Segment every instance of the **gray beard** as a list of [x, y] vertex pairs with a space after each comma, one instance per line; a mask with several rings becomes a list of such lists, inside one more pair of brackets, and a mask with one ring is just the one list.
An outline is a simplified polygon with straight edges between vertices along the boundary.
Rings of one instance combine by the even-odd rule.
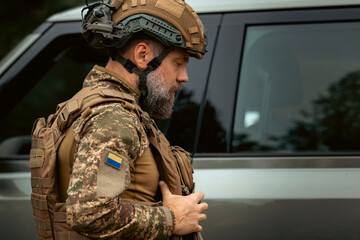
[[169, 90], [166, 87], [164, 83], [165, 81], [160, 68], [159, 68], [154, 71], [150, 72], [147, 76], [147, 86], [148, 94], [146, 98], [141, 102], [141, 108], [145, 111], [152, 117], [158, 119], [165, 119], [170, 117], [172, 113], [173, 109], [174, 101], [174, 97], [170, 93], [174, 91], [178, 91], [181, 90], [181, 84], [174, 86]]

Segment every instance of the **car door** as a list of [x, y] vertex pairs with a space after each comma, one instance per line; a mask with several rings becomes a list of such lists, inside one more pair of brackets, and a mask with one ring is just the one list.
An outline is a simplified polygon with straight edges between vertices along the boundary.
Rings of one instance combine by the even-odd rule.
[[234, 13], [225, 14], [222, 19], [214, 54], [205, 100], [201, 108], [201, 126], [197, 127], [194, 160], [196, 188], [205, 192], [205, 201], [209, 203], [208, 218], [204, 225], [204, 239], [355, 239], [360, 236], [356, 220], [360, 215], [360, 191], [357, 185], [360, 179], [360, 148], [356, 140], [360, 134], [358, 108], [360, 104], [359, 90], [360, 78], [360, 7], [348, 8], [312, 9]]

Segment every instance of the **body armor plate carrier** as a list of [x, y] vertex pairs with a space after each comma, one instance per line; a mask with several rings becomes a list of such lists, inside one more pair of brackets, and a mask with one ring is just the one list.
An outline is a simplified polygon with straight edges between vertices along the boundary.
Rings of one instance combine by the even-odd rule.
[[[140, 120], [147, 134], [154, 157], [160, 174], [160, 178], [167, 183], [171, 192], [178, 195], [187, 195], [193, 192], [194, 188], [193, 177], [193, 169], [189, 160], [189, 155], [186, 151], [179, 147], [171, 147], [164, 135], [154, 127], [154, 121], [149, 117], [147, 113], [142, 111], [135, 101], [134, 97], [128, 94], [110, 89], [104, 88], [99, 88], [92, 90], [89, 88], [83, 88], [74, 97], [67, 101], [58, 105], [57, 109], [55, 114], [50, 115], [48, 119], [40, 118], [35, 121], [32, 133], [32, 143], [30, 155], [31, 181], [32, 190], [31, 199], [37, 236], [41, 240], [45, 239], [68, 240], [89, 239], [73, 231], [66, 222], [66, 213], [65, 204], [66, 196], [61, 196], [59, 189], [68, 186], [74, 157], [76, 142], [72, 133], [72, 123], [79, 117], [85, 116], [91, 112], [91, 108], [102, 103], [119, 102], [127, 109], [136, 113]], [[187, 236], [172, 236], [172, 239], [202, 239], [200, 234], [191, 234]], [[59, 149], [63, 152], [67, 152], [72, 157], [61, 158], [61, 160], [66, 159], [59, 169]]]

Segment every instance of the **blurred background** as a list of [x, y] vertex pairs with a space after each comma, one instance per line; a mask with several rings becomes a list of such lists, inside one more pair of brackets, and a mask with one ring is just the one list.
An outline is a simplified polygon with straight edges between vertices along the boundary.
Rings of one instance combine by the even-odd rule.
[[85, 5], [85, 0], [38, 0], [34, 1], [24, 0], [12, 0], [8, 1], [4, 0], [0, 0], [0, 27], [1, 31], [0, 36], [0, 60], [18, 43], [28, 34], [35, 30], [40, 24], [53, 14], [62, 11], [78, 6]]

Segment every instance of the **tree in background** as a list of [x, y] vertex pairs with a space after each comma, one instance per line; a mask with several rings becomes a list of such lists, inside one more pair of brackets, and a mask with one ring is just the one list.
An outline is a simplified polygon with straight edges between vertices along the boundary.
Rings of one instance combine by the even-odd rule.
[[0, 60], [27, 35], [32, 32], [43, 22], [49, 17], [55, 13], [63, 11], [74, 7], [84, 5], [86, 0], [38, 0], [34, 1], [22, 0], [12, 0], [10, 1], [0, 0], [0, 27], [1, 31], [0, 38]]

